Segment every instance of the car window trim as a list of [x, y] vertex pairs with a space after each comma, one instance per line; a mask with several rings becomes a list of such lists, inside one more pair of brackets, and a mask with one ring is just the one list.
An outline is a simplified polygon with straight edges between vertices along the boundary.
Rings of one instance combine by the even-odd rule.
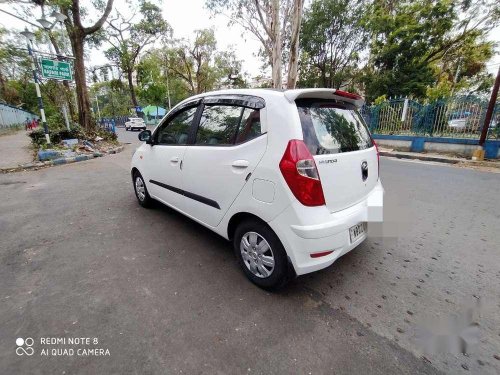
[[213, 95], [213, 94], [203, 98], [203, 103], [206, 104], [214, 105], [218, 104], [223, 105], [238, 106], [250, 108], [259, 110], [265, 108], [265, 100], [260, 97], [252, 95], [236, 94], [227, 94]]

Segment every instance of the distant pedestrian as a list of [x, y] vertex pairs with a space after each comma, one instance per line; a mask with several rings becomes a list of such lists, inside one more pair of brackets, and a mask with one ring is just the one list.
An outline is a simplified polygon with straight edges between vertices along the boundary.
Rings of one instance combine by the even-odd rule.
[[25, 130], [27, 131], [29, 127], [30, 123], [30, 121], [28, 117], [27, 116], [25, 123]]
[[36, 126], [37, 124], [36, 119], [33, 119], [31, 123], [31, 125], [30, 129], [33, 130]]

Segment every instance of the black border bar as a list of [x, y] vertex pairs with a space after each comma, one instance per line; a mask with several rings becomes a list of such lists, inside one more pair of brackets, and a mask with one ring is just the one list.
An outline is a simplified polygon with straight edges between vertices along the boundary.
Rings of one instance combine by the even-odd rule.
[[219, 204], [215, 201], [205, 197], [186, 191], [166, 184], [153, 180], [150, 179], [149, 182], [158, 186], [162, 187], [166, 189], [185, 196], [189, 198], [197, 201], [220, 210], [220, 208]]

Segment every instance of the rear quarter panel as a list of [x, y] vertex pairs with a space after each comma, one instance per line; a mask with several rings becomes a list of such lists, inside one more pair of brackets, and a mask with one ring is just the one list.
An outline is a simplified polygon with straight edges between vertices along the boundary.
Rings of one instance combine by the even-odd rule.
[[[227, 225], [232, 216], [240, 212], [246, 212], [255, 215], [266, 222], [271, 221], [289, 206], [293, 197], [284, 180], [279, 169], [279, 164], [290, 139], [303, 139], [298, 113], [295, 104], [289, 102], [282, 96], [266, 98], [266, 106], [263, 111], [265, 120], [262, 124], [262, 129], [267, 131], [267, 148], [260, 162], [219, 225], [216, 231], [227, 239]], [[268, 203], [255, 199], [252, 191], [254, 179], [262, 180], [271, 182], [275, 189], [273, 202]]]

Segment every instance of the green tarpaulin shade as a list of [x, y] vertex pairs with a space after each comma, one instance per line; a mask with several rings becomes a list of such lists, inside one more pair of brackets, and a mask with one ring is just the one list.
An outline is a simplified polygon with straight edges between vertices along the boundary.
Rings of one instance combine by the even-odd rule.
[[163, 107], [151, 106], [152, 105], [145, 107], [142, 110], [143, 113], [147, 116], [156, 116], [163, 117], [166, 113], [166, 109], [162, 108]]

